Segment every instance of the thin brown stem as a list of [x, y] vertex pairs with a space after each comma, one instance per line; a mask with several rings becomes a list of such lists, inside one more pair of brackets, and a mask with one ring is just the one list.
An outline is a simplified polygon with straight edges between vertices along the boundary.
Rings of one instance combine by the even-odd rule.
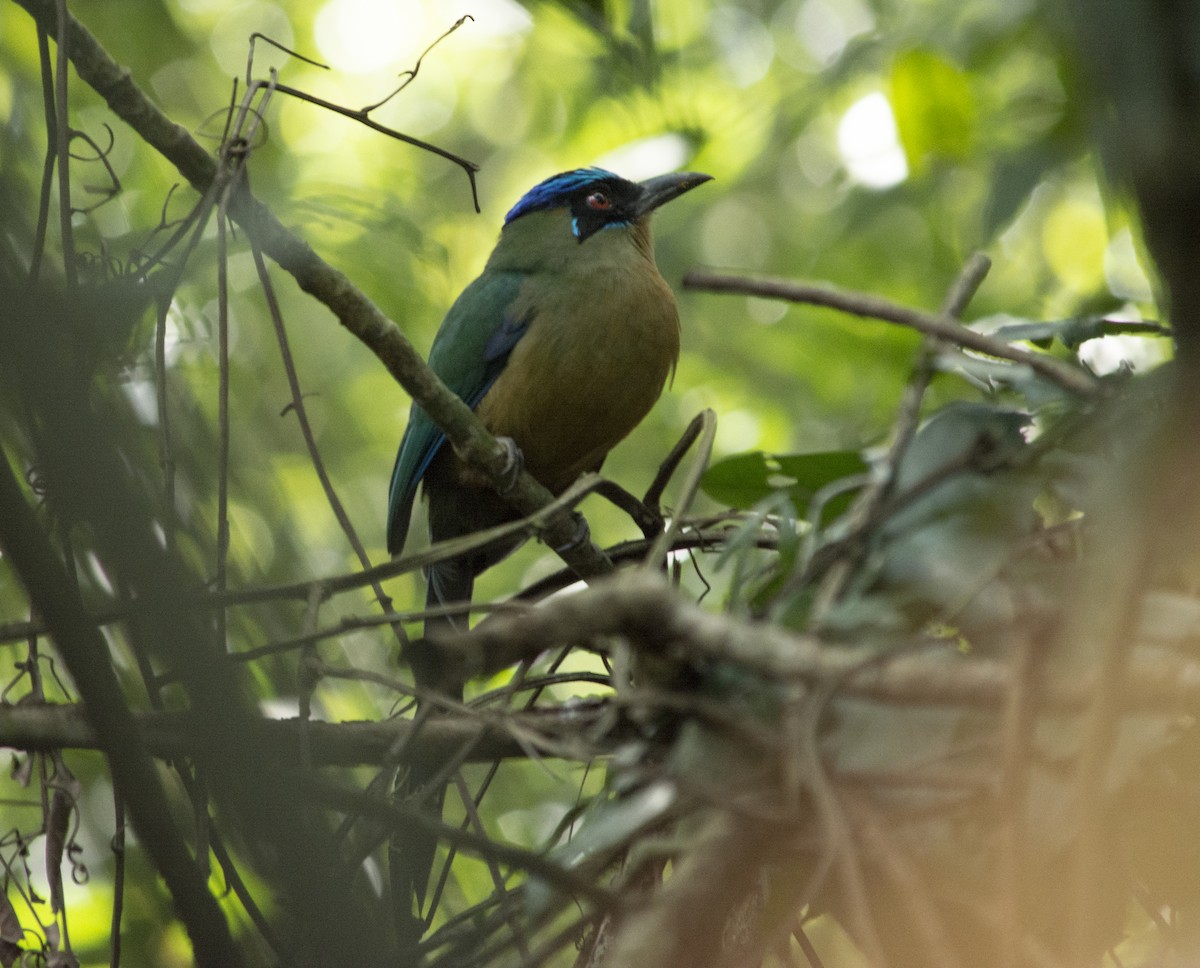
[[[260, 249], [251, 242], [251, 250], [259, 280], [274, 328], [291, 396], [288, 409], [295, 413], [309, 457], [331, 510], [363, 568], [370, 569], [373, 565], [336, 490], [320, 453], [307, 411], [288, 337], [276, 293]], [[391, 598], [384, 590], [380, 581], [375, 580], [370, 583], [376, 598], [384, 612], [391, 611]], [[402, 645], [406, 640], [402, 626], [396, 623], [393, 627]]]
[[56, 143], [55, 152], [58, 166], [59, 214], [64, 276], [67, 287], [72, 290], [78, 283], [78, 267], [73, 234], [72, 219], [73, 209], [71, 204], [69, 149], [70, 133], [68, 117], [68, 45], [67, 41], [68, 25], [66, 0], [55, 0], [58, 14], [56, 67], [55, 76], [55, 125], [53, 136]]
[[[217, 465], [216, 556], [213, 588], [217, 593], [225, 592], [227, 585], [227, 569], [230, 538], [228, 511], [228, 486], [230, 435], [229, 420], [229, 355], [228, 348], [229, 302], [227, 268], [227, 222], [224, 197], [218, 205], [217, 237], [218, 333], [218, 438]], [[222, 652], [227, 651], [226, 613], [224, 608], [217, 610], [215, 617], [217, 646]]]
[[39, 193], [38, 215], [29, 273], [30, 282], [36, 284], [39, 279], [49, 218], [49, 209], [57, 149], [57, 123], [55, 106], [54, 73], [49, 51], [49, 38], [46, 30], [40, 23], [37, 28], [39, 59], [47, 141]]
[[970, 329], [945, 315], [931, 315], [870, 294], [837, 290], [773, 278], [750, 278], [694, 269], [683, 278], [685, 288], [716, 292], [726, 292], [805, 303], [833, 308], [854, 315], [902, 325], [952, 344], [993, 357], [1027, 365], [1032, 370], [1070, 393], [1083, 397], [1093, 396], [1099, 389], [1099, 382], [1084, 370], [1064, 363], [1054, 357], [1029, 351]]

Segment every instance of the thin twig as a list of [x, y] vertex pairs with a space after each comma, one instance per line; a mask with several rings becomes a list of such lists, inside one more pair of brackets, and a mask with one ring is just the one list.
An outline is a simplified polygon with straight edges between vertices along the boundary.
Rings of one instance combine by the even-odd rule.
[[33, 244], [29, 276], [31, 284], [36, 284], [39, 279], [42, 260], [44, 256], [46, 233], [48, 228], [50, 199], [57, 151], [57, 123], [55, 106], [54, 73], [50, 58], [48, 33], [42, 25], [38, 23], [37, 28], [39, 59], [46, 133], [47, 137], [39, 195], [38, 216]]
[[[927, 336], [923, 341], [919, 359], [905, 391], [887, 454], [876, 469], [873, 479], [863, 490], [848, 513], [848, 533], [837, 541], [818, 547], [824, 558], [818, 563], [811, 552], [803, 560], [804, 567], [789, 579], [789, 590], [793, 591], [811, 578], [819, 567], [828, 570], [816, 594], [809, 621], [810, 629], [818, 629], [829, 609], [840, 597], [851, 578], [867, 537], [883, 521], [949, 479], [969, 470], [995, 470], [997, 464], [986, 452], [979, 453], [974, 449], [948, 460], [897, 496], [894, 491], [901, 464], [916, 434], [922, 401], [934, 374], [934, 360], [937, 354], [945, 351], [945, 342], [939, 338]], [[959, 312], [985, 276], [990, 263], [982, 255], [969, 261], [951, 289], [944, 306], [944, 313]], [[815, 535], [810, 538], [811, 545], [816, 548]]]
[[114, 788], [112, 792], [114, 812], [114, 832], [110, 842], [114, 866], [112, 893], [112, 905], [110, 939], [110, 968], [119, 968], [121, 953], [121, 929], [124, 901], [124, 889], [126, 866], [126, 821], [123, 801], [119, 789]]
[[663, 519], [656, 511], [646, 505], [630, 492], [610, 479], [602, 478], [596, 483], [595, 492], [602, 497], [627, 514], [647, 539], [653, 540], [661, 533], [663, 526]]
[[642, 499], [644, 505], [656, 512], [660, 512], [660, 506], [664, 490], [681, 461], [704, 428], [706, 419], [705, 414], [711, 412], [707, 410], [694, 417], [666, 457], [661, 463], [653, 481]]
[[444, 158], [460, 167], [468, 176], [474, 206], [477, 213], [481, 211], [478, 199], [476, 173], [480, 170], [478, 165], [434, 144], [398, 131], [371, 119], [364, 110], [347, 108], [284, 84], [276, 84], [277, 91], [351, 119], [381, 134], [408, 144]]
[[[284, 584], [232, 589], [222, 594], [207, 592], [193, 597], [186, 603], [200, 610], [284, 600], [307, 601], [313, 585], [320, 585], [327, 597], [367, 586], [372, 583], [415, 571], [495, 542], [499, 543], [519, 533], [533, 531], [540, 513], [487, 531], [440, 543], [420, 552], [376, 565], [369, 569]], [[345, 618], [343, 626], [313, 634], [322, 638], [393, 621], [417, 622], [431, 610], [413, 612], [389, 613], [380, 617]], [[599, 478], [588, 474], [557, 498], [547, 511], [574, 506], [594, 490]], [[44, 622], [22, 621], [0, 624], [0, 644], [23, 640], [31, 634], [43, 634], [48, 630]], [[696, 522], [697, 532], [681, 536], [676, 547], [711, 548], [718, 544], [724, 531], [705, 530], [702, 522]], [[304, 645], [308, 637], [300, 636], [234, 655], [233, 659], [242, 661]], [[100, 626], [126, 621], [135, 612], [130, 606], [117, 606], [95, 611], [91, 616]], [[648, 545], [645, 540], [615, 545], [613, 553], [622, 561], [641, 560]], [[473, 612], [523, 608], [517, 603], [471, 604]], [[764, 535], [760, 545], [771, 548], [771, 537]], [[456, 612], [458, 606], [448, 606], [445, 613]]]
[[[832, 604], [839, 599], [853, 572], [853, 555], [858, 553], [861, 539], [877, 525], [895, 485], [900, 465], [916, 433], [923, 401], [934, 375], [936, 357], [945, 344], [940, 338], [926, 334], [919, 351], [916, 364], [905, 388], [892, 430], [892, 438], [887, 453], [855, 500], [846, 516], [851, 535], [837, 547], [851, 551], [831, 565], [816, 594], [811, 613], [811, 624], [815, 629]], [[990, 259], [977, 252], [966, 263], [951, 287], [943, 303], [942, 316], [956, 319], [965, 309], [990, 269]], [[820, 529], [820, 517], [809, 516], [814, 528], [805, 541], [807, 551], [800, 560], [801, 568], [790, 579], [784, 594], [793, 593], [801, 583], [807, 580]]]
[[[227, 886], [236, 898], [262, 938], [281, 964], [294, 964], [296, 960], [295, 955], [283, 941], [251, 894], [250, 890], [224, 843], [219, 830], [214, 828], [211, 833], [211, 847], [220, 867]], [[186, 772], [180, 771], [181, 777], [187, 776]]]
[[792, 934], [809, 964], [811, 968], [825, 968], [825, 967], [815, 947], [807, 936], [801, 923], [797, 923], [793, 929]]
[[68, 80], [68, 50], [67, 35], [69, 26], [66, 0], [55, 0], [58, 18], [55, 83], [55, 129], [53, 133], [56, 143], [56, 154], [58, 169], [60, 240], [63, 256], [64, 279], [69, 290], [78, 285], [78, 265], [73, 233], [70, 181], [69, 146], [70, 137], [67, 90]]
[[[478, 801], [472, 794], [460, 770], [454, 772], [453, 783], [463, 805], [465, 815], [464, 822], [475, 830], [478, 835], [486, 837], [487, 833], [477, 809]], [[522, 926], [520, 919], [514, 917], [507, 920], [517, 951], [523, 959], [528, 960], [529, 954], [529, 940]], [[489, 856], [485, 856], [484, 860], [492, 880], [494, 892], [502, 896], [507, 892], [505, 879], [496, 860]], [[431, 916], [435, 905], [431, 903]]]
[[645, 558], [644, 567], [653, 570], [660, 568], [680, 531], [682, 517], [686, 515], [699, 490], [702, 478], [710, 463], [717, 425], [716, 414], [707, 408], [699, 416], [702, 428], [699, 437], [699, 445], [682, 483], [678, 505], [667, 526], [658, 537]]
[[857, 316], [892, 322], [986, 355], [1023, 364], [1068, 392], [1089, 398], [1099, 390], [1099, 382], [1083, 369], [1066, 364], [1051, 356], [1032, 352], [967, 328], [956, 321], [943, 315], [934, 316], [870, 294], [836, 290], [774, 278], [756, 279], [693, 269], [683, 278], [685, 288], [717, 292], [726, 292], [812, 304], [837, 309]]
[[256, 43], [260, 40], [293, 57], [310, 65], [325, 70], [331, 70], [330, 66], [307, 56], [277, 41], [265, 34], [257, 31], [251, 33], [249, 38], [246, 68], [245, 83], [248, 88], [254, 84], [253, 71], [253, 65]]
[[[321, 456], [309, 418], [278, 300], [260, 248], [251, 241], [251, 251], [260, 283], [274, 328], [291, 396], [291, 409], [295, 414], [312, 464], [328, 503], [363, 569], [371, 569], [372, 563], [335, 488]], [[371, 583], [376, 598], [385, 613], [391, 610], [391, 600], [378, 580]], [[406, 640], [402, 626], [396, 623], [393, 627], [402, 645]]]
[[169, 380], [166, 357], [166, 333], [171, 303], [169, 298], [160, 296], [156, 309], [156, 319], [154, 353], [156, 402], [158, 418], [159, 461], [163, 477], [164, 513], [163, 526], [165, 546], [169, 554], [176, 551], [177, 526], [175, 476], [176, 469], [172, 445], [169, 397]]
[[461, 17], [449, 28], [426, 47], [412, 68], [401, 72], [400, 77], [404, 78], [403, 82], [383, 99], [373, 104], [364, 107], [359, 110], [364, 116], [382, 106], [406, 88], [417, 78], [421, 66], [426, 56], [445, 39], [460, 28], [465, 22], [470, 21], [474, 22], [474, 17], [468, 14]]
[[592, 880], [529, 851], [497, 842], [435, 819], [422, 810], [409, 808], [394, 801], [373, 796], [315, 777], [299, 777], [299, 786], [316, 800], [338, 810], [343, 810], [376, 820], [395, 829], [423, 828], [456, 845], [461, 851], [527, 872], [544, 880], [571, 896], [585, 899], [605, 909], [614, 908], [618, 899], [609, 891], [594, 884]]
[[[228, 557], [230, 538], [228, 511], [229, 448], [230, 442], [229, 413], [228, 293], [226, 228], [227, 224], [226, 197], [223, 192], [218, 207], [217, 225], [218, 343], [218, 439], [217, 462], [216, 559], [213, 587], [218, 594], [226, 591]], [[225, 609], [217, 609], [215, 617], [217, 647], [223, 652], [228, 650]]]
[[[368, 115], [405, 89], [417, 76], [424, 58], [443, 40], [458, 29], [468, 20], [475, 20], [471, 15], [464, 15], [426, 48], [412, 68], [401, 73], [406, 80], [382, 100], [358, 109], [349, 109], [286, 85], [279, 84], [272, 69], [271, 84], [274, 89], [320, 107], [353, 119], [383, 134], [445, 158], [462, 168], [469, 178], [476, 213], [480, 211], [475, 175], [479, 169], [478, 165], [435, 145], [394, 130], [371, 120]], [[250, 91], [263, 82], [253, 80], [253, 65], [255, 42], [261, 40], [304, 62], [328, 71], [330, 66], [304, 55], [259, 32], [250, 35], [245, 83]]]
[[[916, 366], [905, 389], [892, 432], [892, 441], [883, 462], [884, 475], [877, 487], [872, 490], [872, 497], [862, 512], [868, 521], [877, 512], [894, 485], [900, 465], [915, 435], [919, 422], [921, 405], [935, 373], [934, 361], [943, 341], [933, 336], [927, 336], [923, 341]], [[941, 316], [950, 319], [959, 319], [990, 271], [991, 261], [981, 253], [975, 253], [968, 260], [952, 285], [942, 305]]]

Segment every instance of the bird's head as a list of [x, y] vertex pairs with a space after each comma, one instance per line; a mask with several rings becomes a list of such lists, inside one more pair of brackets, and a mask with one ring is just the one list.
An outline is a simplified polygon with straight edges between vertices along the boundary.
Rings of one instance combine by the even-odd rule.
[[640, 182], [632, 182], [602, 168], [590, 167], [560, 173], [544, 180], [527, 192], [507, 214], [504, 223], [506, 227], [531, 213], [564, 210], [569, 217], [572, 235], [580, 244], [605, 228], [633, 226], [643, 222], [655, 209], [712, 178], [706, 174], [689, 172], [665, 174]]

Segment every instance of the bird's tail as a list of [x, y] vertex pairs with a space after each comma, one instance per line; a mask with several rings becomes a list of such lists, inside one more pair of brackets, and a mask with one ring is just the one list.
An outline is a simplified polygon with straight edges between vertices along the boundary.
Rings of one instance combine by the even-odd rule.
[[[434, 609], [450, 605], [469, 602], [472, 596], [475, 573], [473, 563], [464, 558], [460, 558], [438, 563], [430, 567], [427, 574], [428, 580], [426, 602], [427, 609]], [[466, 631], [468, 627], [469, 616], [465, 613], [445, 616], [434, 615], [426, 618], [425, 633], [427, 639], [440, 633]]]
[[[426, 895], [438, 842], [437, 836], [429, 831], [414, 827], [393, 838], [389, 864], [400, 953], [413, 953], [404, 963], [417, 963], [415, 952], [424, 929]], [[440, 779], [436, 789], [425, 789], [439, 771], [441, 764], [430, 756], [414, 760], [396, 791], [398, 798], [417, 803], [433, 818], [441, 819], [448, 784]], [[429, 568], [426, 604], [428, 609], [470, 600], [473, 589], [474, 573], [466, 561], [452, 560]], [[435, 691], [458, 703], [463, 700], [463, 682], [449, 678], [437, 659], [436, 650], [417, 648], [412, 651], [410, 661], [418, 688]], [[434, 615], [426, 618], [425, 639], [468, 629], [468, 616]], [[417, 723], [438, 712], [436, 706], [428, 706], [426, 712], [419, 712]]]

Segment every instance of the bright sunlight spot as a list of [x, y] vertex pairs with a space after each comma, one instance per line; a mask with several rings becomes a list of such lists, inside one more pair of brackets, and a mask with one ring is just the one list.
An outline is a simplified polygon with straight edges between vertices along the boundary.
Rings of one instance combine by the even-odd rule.
[[424, 34], [425, 19], [421, 4], [412, 0], [330, 0], [320, 11], [316, 18], [315, 35], [322, 59], [335, 69], [351, 73], [366, 73], [393, 65], [407, 69], [419, 54]]
[[483, 37], [505, 37], [522, 33], [532, 28], [533, 19], [530, 13], [515, 0], [474, 0], [461, 11], [469, 14], [475, 19], [471, 34]]
[[688, 141], [681, 134], [667, 133], [630, 142], [598, 158], [595, 163], [600, 167], [613, 171], [630, 180], [638, 181], [651, 177], [680, 169], [691, 153]]
[[1110, 240], [1104, 252], [1103, 264], [1106, 282], [1111, 292], [1119, 298], [1148, 303], [1153, 297], [1152, 287], [1139, 258], [1130, 230], [1126, 227], [1117, 231]]
[[1080, 347], [1079, 356], [1096, 374], [1105, 375], [1123, 368], [1144, 372], [1164, 363], [1170, 356], [1169, 341], [1159, 338], [1150, 338], [1132, 334], [1114, 334], [1087, 341]]
[[1068, 198], [1055, 205], [1046, 217], [1042, 231], [1042, 245], [1044, 258], [1064, 285], [1080, 293], [1089, 292], [1104, 282], [1104, 259], [1108, 238], [1106, 218], [1099, 196], [1089, 197], [1084, 198]]
[[725, 65], [736, 85], [743, 88], [759, 81], [769, 70], [774, 53], [774, 43], [770, 32], [758, 18], [731, 5], [725, 5], [714, 8], [710, 30], [722, 54]]
[[795, 32], [809, 52], [821, 65], [829, 65], [838, 59], [853, 38], [874, 28], [874, 18], [869, 8], [859, 0], [844, 0], [835, 4], [827, 0], [806, 0], [798, 10], [795, 21]]
[[877, 189], [887, 188], [904, 181], [908, 174], [908, 168], [892, 109], [883, 93], [875, 92], [860, 99], [845, 112], [838, 126], [837, 142], [842, 159], [851, 177], [862, 185]]

